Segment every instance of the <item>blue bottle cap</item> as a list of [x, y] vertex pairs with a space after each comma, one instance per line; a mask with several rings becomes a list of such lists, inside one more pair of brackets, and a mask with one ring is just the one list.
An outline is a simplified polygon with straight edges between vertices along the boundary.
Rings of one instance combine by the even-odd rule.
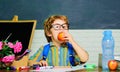
[[103, 33], [103, 34], [109, 36], [107, 35], [112, 35], [112, 31], [110, 30], [105, 30]]

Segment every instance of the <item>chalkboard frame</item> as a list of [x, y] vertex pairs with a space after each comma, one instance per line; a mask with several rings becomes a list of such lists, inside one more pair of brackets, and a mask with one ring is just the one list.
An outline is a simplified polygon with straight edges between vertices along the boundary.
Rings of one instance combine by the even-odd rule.
[[[21, 20], [17, 21], [5, 20], [0, 20], [0, 40], [6, 40], [7, 39], [8, 41], [13, 42], [17, 40], [21, 42], [22, 42], [23, 46], [23, 48], [21, 52], [17, 54], [20, 55], [27, 49], [30, 49], [31, 47], [32, 41], [34, 34], [34, 33], [36, 26], [36, 22], [38, 21], [34, 20]], [[10, 35], [10, 37], [8, 39], [6, 38]]]

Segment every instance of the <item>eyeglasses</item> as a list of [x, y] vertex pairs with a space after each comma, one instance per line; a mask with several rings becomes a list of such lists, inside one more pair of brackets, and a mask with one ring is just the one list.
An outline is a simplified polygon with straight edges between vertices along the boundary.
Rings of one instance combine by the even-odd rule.
[[52, 27], [56, 30], [60, 30], [61, 28], [61, 26], [64, 30], [68, 30], [68, 24], [61, 24], [63, 25], [57, 24], [52, 24]]

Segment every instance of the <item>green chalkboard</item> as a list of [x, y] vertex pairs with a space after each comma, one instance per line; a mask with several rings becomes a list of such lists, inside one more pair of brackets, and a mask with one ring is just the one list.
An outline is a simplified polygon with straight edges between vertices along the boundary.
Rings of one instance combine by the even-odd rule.
[[0, 0], [0, 20], [6, 20], [11, 19], [14, 15], [18, 15], [20, 20], [21, 19], [27, 20], [32, 19], [37, 20], [36, 30], [37, 29], [43, 29], [43, 23], [46, 18], [51, 15], [56, 14], [60, 14], [68, 16], [70, 24], [70, 28], [73, 29], [119, 29], [120, 27], [120, 0]]

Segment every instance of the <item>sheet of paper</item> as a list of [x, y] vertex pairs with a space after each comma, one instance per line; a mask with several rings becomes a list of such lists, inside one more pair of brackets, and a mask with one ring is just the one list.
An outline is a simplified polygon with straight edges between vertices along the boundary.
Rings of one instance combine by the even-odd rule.
[[79, 66], [69, 67], [70, 68], [64, 67], [59, 67], [55, 68], [57, 67], [51, 69], [49, 68], [36, 70], [32, 70], [29, 72], [63, 72], [70, 71], [74, 71], [82, 69], [84, 69], [84, 66], [82, 65], [77, 65]]

